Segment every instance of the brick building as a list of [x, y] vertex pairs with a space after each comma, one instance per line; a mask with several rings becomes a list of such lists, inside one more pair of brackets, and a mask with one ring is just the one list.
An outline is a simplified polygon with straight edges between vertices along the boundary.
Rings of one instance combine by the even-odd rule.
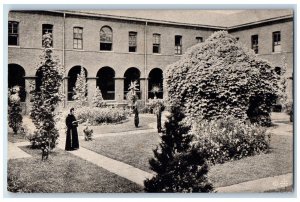
[[[228, 15], [219, 16], [215, 13], [211, 13], [205, 18], [198, 17], [186, 12], [190, 17], [180, 17], [177, 12], [176, 18], [168, 11], [160, 11], [161, 14], [167, 12], [171, 15], [160, 15], [152, 11], [145, 11], [141, 17], [137, 17], [138, 12], [131, 14], [127, 11], [69, 11], [10, 11], [8, 19], [8, 87], [19, 85], [23, 87], [22, 100], [27, 107], [29, 103], [29, 83], [34, 80], [37, 87], [40, 82], [40, 78], [36, 63], [42, 51], [42, 35], [47, 32], [53, 33], [53, 45], [54, 54], [57, 55], [65, 69], [66, 76], [64, 80], [63, 90], [66, 96], [65, 105], [72, 101], [72, 89], [82, 66], [86, 71], [88, 87], [88, 99], [91, 100], [96, 86], [100, 87], [105, 100], [110, 103], [123, 103], [130, 81], [137, 79], [140, 85], [138, 94], [143, 103], [154, 96], [151, 90], [154, 86], [159, 86], [161, 90], [158, 94], [159, 99], [164, 96], [163, 73], [168, 65], [180, 59], [188, 48], [208, 38], [214, 31], [225, 30], [238, 38], [240, 42], [253, 49], [259, 56], [269, 61], [280, 70], [283, 65], [282, 61], [285, 57], [288, 67], [287, 72], [291, 80], [288, 85], [289, 99], [292, 99], [293, 51], [293, 10], [247, 10]], [[192, 11], [197, 14], [205, 11]]]

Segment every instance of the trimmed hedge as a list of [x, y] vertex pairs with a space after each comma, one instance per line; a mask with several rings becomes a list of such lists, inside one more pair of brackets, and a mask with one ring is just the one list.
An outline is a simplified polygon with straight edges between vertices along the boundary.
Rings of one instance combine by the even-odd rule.
[[213, 34], [204, 42], [196, 45], [189, 49], [181, 59], [168, 67], [165, 76], [170, 105], [179, 105], [183, 110], [187, 117], [197, 120], [204, 118], [209, 120], [221, 118], [227, 115], [231, 115], [244, 120], [249, 119], [253, 122], [257, 122], [263, 125], [270, 125], [270, 120], [269, 118], [272, 105], [279, 91], [279, 75], [275, 72], [275, 68], [269, 63], [257, 57], [252, 50], [246, 48], [233, 37], [224, 31], [220, 31]]
[[227, 118], [211, 121], [203, 120], [193, 125], [192, 129], [190, 133], [194, 134], [194, 138], [193, 145], [199, 149], [204, 155], [208, 156], [208, 160], [213, 164], [218, 163], [223, 163], [230, 160], [237, 160], [245, 157], [268, 152], [270, 145], [270, 135], [266, 132], [266, 128], [258, 126], [259, 125], [249, 123], [245, 123], [238, 119], [230, 117], [225, 117]]

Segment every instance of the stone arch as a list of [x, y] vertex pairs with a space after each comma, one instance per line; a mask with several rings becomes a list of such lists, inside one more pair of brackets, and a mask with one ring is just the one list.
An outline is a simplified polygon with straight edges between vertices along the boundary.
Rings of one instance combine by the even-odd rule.
[[8, 64], [8, 88], [11, 88], [15, 86], [19, 86], [20, 87], [20, 91], [19, 93], [21, 101], [21, 102], [25, 102], [26, 98], [25, 78], [26, 73], [24, 69], [21, 65], [16, 64], [12, 63], [14, 64]]
[[128, 93], [128, 89], [131, 82], [133, 81], [137, 81], [138, 85], [138, 89], [139, 89], [137, 93], [139, 99], [141, 99], [141, 95], [140, 80], [141, 73], [139, 69], [135, 67], [131, 67], [127, 69], [124, 74], [124, 99], [126, 99], [126, 94]]
[[[155, 96], [160, 99], [164, 98], [163, 97], [163, 71], [159, 68], [154, 68], [149, 72], [148, 81], [148, 97], [149, 99], [153, 99]], [[159, 89], [159, 91], [155, 93], [151, 91], [154, 90], [154, 87], [158, 87]]]
[[101, 91], [102, 95], [104, 100], [114, 100], [115, 98], [115, 81], [114, 76], [115, 78], [115, 72], [113, 68], [106, 66], [101, 68], [100, 68], [98, 72], [97, 73], [97, 79], [96, 86], [98, 86]]
[[[77, 78], [77, 75], [80, 74], [81, 68], [83, 66], [77, 65], [75, 66], [74, 66], [69, 70], [68, 75], [67, 96], [67, 100], [69, 101], [73, 101], [73, 97], [74, 93], [73, 89], [74, 89]], [[86, 69], [86, 68], [83, 67], [86, 75], [86, 77], [88, 77], [88, 73]]]

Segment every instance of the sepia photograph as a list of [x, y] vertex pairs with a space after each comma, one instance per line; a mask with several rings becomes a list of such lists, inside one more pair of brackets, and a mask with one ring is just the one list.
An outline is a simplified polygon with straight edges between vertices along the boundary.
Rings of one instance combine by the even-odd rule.
[[12, 196], [21, 196], [25, 193], [115, 193], [158, 193], [203, 193], [213, 197], [221, 193], [291, 193], [295, 192], [294, 177], [294, 68], [294, 17], [297, 11], [291, 8], [253, 9], [241, 9], [79, 9], [9, 9], [4, 32], [7, 39], [7, 66], [3, 68], [7, 73], [7, 112], [6, 129], [7, 159], [7, 186], [3, 188]]

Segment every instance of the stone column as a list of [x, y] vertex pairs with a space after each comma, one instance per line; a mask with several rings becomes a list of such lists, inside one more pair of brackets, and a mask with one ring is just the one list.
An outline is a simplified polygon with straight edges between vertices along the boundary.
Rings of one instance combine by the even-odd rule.
[[148, 95], [147, 97], [148, 92], [147, 85], [147, 78], [140, 78], [140, 84], [141, 96], [141, 100], [145, 105]]
[[63, 89], [63, 93], [65, 97], [64, 96], [63, 105], [65, 107], [69, 106], [68, 105], [68, 81], [69, 77], [64, 77], [63, 80], [63, 85], [62, 83]]
[[163, 78], [163, 90], [162, 88], [163, 92], [163, 99], [166, 99], [168, 95], [167, 94], [167, 89], [166, 80], [167, 79]]
[[122, 77], [116, 77], [114, 78], [115, 80], [115, 101], [118, 103], [123, 103], [124, 101], [124, 79], [126, 78]]
[[96, 88], [96, 84], [97, 80], [98, 77], [87, 77], [87, 89], [88, 93], [87, 91], [88, 96], [87, 94], [88, 100], [88, 105], [91, 106], [92, 106], [92, 100], [95, 93]]
[[36, 76], [26, 76], [24, 77], [25, 79], [25, 88], [26, 94], [25, 107], [24, 112], [25, 114], [29, 114], [29, 113], [31, 109], [31, 104], [30, 100], [31, 98], [30, 91], [34, 89], [31, 89], [31, 84], [35, 90], [35, 88]]

